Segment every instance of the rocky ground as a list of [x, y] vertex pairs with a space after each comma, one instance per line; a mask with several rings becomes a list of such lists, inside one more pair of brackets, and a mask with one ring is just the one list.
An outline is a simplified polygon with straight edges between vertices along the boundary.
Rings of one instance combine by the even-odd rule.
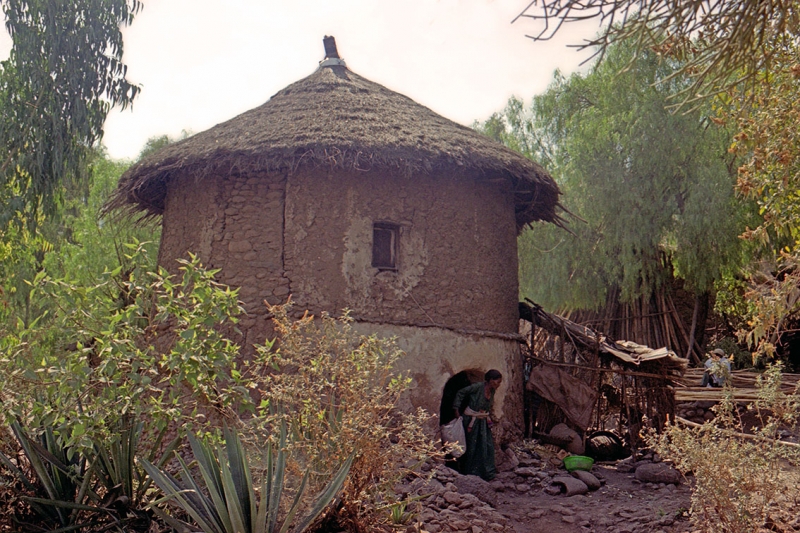
[[557, 453], [528, 444], [505, 452], [499, 464], [500, 474], [491, 482], [486, 482], [475, 476], [463, 476], [443, 465], [433, 465], [430, 480], [419, 479], [399, 488], [402, 495], [424, 495], [417, 510], [418, 524], [412, 529], [432, 533], [458, 532], [471, 533], [506, 532], [528, 533], [541, 532], [553, 533], [594, 532], [602, 533], [691, 532], [687, 511], [690, 506], [691, 490], [679, 474], [651, 454], [614, 463], [594, 464], [588, 477], [581, 472], [582, 481], [565, 472]]
[[[695, 530], [690, 521], [692, 479], [686, 479], [653, 453], [644, 452], [620, 461], [595, 463], [589, 473], [568, 473], [560, 460], [568, 453], [552, 445], [543, 445], [534, 440], [515, 444], [497, 455], [499, 473], [493, 481], [487, 482], [475, 476], [464, 476], [442, 464], [428, 465], [429, 480], [420, 478], [398, 487], [399, 497], [419, 497], [409, 516], [415, 517], [408, 525], [408, 531], [434, 533], [483, 533], [502, 532], [535, 533], [688, 533]], [[774, 531], [784, 533], [800, 532], [800, 471], [787, 465], [782, 466], [785, 490], [776, 496], [768, 524], [757, 533]], [[713, 402], [692, 402], [679, 405], [677, 415], [700, 424], [714, 418]], [[747, 427], [759, 424], [759, 420], [742, 408], [738, 414]], [[800, 443], [800, 432], [783, 433], [780, 437], [788, 442]]]

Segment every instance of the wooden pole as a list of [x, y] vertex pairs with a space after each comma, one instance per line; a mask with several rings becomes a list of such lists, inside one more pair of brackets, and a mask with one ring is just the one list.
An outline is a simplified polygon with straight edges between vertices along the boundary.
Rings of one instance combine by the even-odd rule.
[[[671, 296], [672, 295], [666, 294], [672, 311], [674, 321], [676, 322], [683, 337], [688, 347], [689, 343], [689, 337], [681, 320]], [[693, 360], [697, 365], [702, 365], [702, 362], [697, 355], [692, 352], [693, 351], [687, 349], [687, 353], [691, 353], [693, 356]]]
[[[780, 440], [762, 436], [743, 433], [727, 429], [721, 428], [721, 432], [737, 437], [756, 441], [771, 442], [796, 448], [800, 448], [800, 444]], [[676, 416], [675, 421], [689, 427], [702, 428], [703, 425], [687, 420], [681, 417]]]
[[[686, 358], [691, 359], [695, 342], [697, 322], [699, 312], [700, 302], [700, 297], [697, 295], [695, 295], [694, 302], [694, 306], [691, 326], [690, 330], [690, 334], [688, 343], [689, 347], [688, 349]], [[699, 358], [699, 352], [698, 355], [698, 360]]]

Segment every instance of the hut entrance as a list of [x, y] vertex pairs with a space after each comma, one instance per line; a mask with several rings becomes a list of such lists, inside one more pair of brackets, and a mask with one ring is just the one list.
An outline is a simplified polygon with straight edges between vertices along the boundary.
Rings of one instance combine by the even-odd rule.
[[484, 377], [484, 372], [478, 369], [469, 369], [460, 372], [451, 377], [444, 386], [440, 408], [440, 425], [446, 424], [455, 418], [455, 414], [453, 408], [453, 404], [456, 395], [459, 390], [473, 383], [483, 381]]

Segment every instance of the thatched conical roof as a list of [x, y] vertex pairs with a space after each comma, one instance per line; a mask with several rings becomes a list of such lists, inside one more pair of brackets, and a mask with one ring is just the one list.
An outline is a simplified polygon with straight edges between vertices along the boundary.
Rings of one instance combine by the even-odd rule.
[[343, 66], [326, 66], [324, 62], [313, 74], [283, 89], [264, 104], [210, 129], [162, 149], [132, 166], [124, 175], [108, 207], [137, 212], [145, 218], [163, 213], [167, 184], [173, 175], [189, 173], [201, 183], [206, 176], [262, 170], [293, 170], [305, 166], [328, 166], [361, 171], [400, 172], [413, 177], [445, 171], [491, 179], [508, 178], [516, 191], [516, 217], [518, 229], [531, 222], [539, 220], [559, 222], [556, 212], [560, 191], [551, 176], [539, 165], [477, 132], [444, 118], [406, 97], [358, 75]]

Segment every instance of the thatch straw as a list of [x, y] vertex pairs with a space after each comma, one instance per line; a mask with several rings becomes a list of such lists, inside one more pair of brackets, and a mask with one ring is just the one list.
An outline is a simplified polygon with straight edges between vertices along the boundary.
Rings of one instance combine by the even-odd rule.
[[294, 171], [301, 167], [328, 167], [363, 172], [367, 180], [371, 172], [398, 173], [412, 178], [442, 172], [481, 179], [508, 179], [515, 192], [517, 230], [534, 221], [562, 222], [556, 212], [560, 192], [554, 180], [541, 166], [479, 133], [446, 119], [406, 97], [365, 79], [342, 66], [320, 68], [311, 75], [283, 89], [263, 105], [187, 139], [169, 146], [132, 166], [123, 176], [108, 209], [137, 212], [145, 218], [160, 215], [164, 209], [167, 184], [177, 174], [190, 174], [200, 181], [209, 176], [247, 173], [255, 171]]

